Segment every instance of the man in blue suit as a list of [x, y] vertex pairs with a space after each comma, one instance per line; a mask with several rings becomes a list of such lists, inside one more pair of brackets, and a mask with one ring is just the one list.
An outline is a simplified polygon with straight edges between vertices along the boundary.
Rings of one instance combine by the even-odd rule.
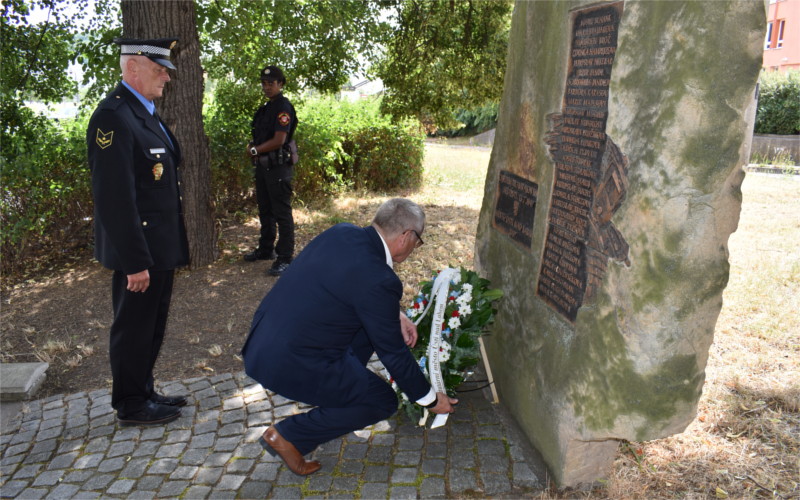
[[443, 393], [434, 393], [408, 348], [417, 342], [416, 326], [401, 311], [402, 284], [393, 270], [393, 264], [402, 262], [421, 245], [425, 222], [423, 209], [409, 200], [394, 198], [380, 206], [371, 225], [364, 228], [344, 223], [331, 227], [311, 241], [287, 269], [257, 309], [243, 352], [246, 373], [265, 387], [288, 398], [315, 406], [311, 411], [288, 418], [268, 428], [259, 441], [272, 456], [279, 455], [293, 472], [304, 476], [320, 469], [318, 461], [306, 461], [303, 457], [321, 444], [390, 417], [398, 408], [396, 394], [387, 382], [365, 366], [374, 351], [391, 376], [410, 399], [436, 413], [452, 413], [457, 402]]

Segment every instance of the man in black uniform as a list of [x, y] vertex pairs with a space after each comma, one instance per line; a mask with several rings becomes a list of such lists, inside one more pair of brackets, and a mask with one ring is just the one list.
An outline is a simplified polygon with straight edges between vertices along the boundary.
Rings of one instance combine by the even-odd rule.
[[[282, 93], [282, 89], [285, 84], [285, 77], [281, 69], [275, 66], [267, 66], [261, 72], [262, 91], [269, 101], [256, 111], [252, 123], [252, 142], [246, 147], [255, 167], [255, 183], [261, 229], [258, 248], [244, 256], [245, 261], [267, 260], [276, 259], [269, 271], [270, 275], [279, 276], [289, 265], [292, 260], [294, 251], [294, 224], [291, 205], [292, 190], [293, 160], [290, 146], [297, 123], [295, 111], [291, 103]], [[278, 240], [276, 245], [276, 224]]]
[[169, 60], [175, 37], [150, 40], [114, 39], [121, 47], [122, 82], [99, 104], [89, 123], [87, 132], [88, 160], [92, 175], [95, 224], [95, 256], [102, 265], [113, 270], [112, 295], [114, 318], [110, 333], [110, 361], [113, 379], [112, 404], [121, 425], [156, 424], [169, 422], [180, 416], [180, 407], [186, 404], [186, 397], [160, 395], [154, 391], [153, 369], [164, 337], [173, 284], [174, 268], [189, 264], [189, 254], [180, 196], [178, 170], [181, 154], [177, 139], [155, 113], [154, 99], [162, 95], [164, 86], [170, 79], [167, 69], [176, 69]]

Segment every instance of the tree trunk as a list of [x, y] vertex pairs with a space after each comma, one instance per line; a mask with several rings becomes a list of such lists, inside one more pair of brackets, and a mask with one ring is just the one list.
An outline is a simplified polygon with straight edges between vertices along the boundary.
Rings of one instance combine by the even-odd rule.
[[192, 267], [211, 264], [217, 258], [217, 237], [211, 188], [210, 155], [207, 137], [204, 132], [202, 114], [203, 90], [203, 72], [200, 62], [200, 52], [195, 13], [195, 6], [192, 0], [122, 0], [123, 37], [146, 38], [178, 37], [179, 41], [173, 50], [171, 59], [177, 70], [170, 70], [171, 82], [165, 87], [163, 96], [157, 103], [159, 114], [177, 137], [183, 154], [181, 167], [183, 206]]

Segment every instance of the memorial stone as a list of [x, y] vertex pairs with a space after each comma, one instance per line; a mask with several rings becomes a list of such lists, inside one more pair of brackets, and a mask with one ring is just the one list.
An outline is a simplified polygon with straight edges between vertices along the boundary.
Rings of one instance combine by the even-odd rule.
[[486, 348], [501, 401], [509, 408], [561, 486], [587, 486], [607, 477], [620, 440], [648, 440], [682, 432], [695, 416], [709, 350], [728, 277], [728, 237], [738, 226], [744, 165], [748, 157], [766, 19], [763, 1], [631, 1], [603, 3], [578, 1], [518, 1], [514, 9], [505, 84], [476, 241], [476, 268], [506, 293]]

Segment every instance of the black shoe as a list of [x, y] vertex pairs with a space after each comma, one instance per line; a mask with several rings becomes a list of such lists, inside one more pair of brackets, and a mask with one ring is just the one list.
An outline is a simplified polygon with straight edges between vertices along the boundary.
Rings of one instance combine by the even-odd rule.
[[153, 392], [150, 398], [150, 401], [157, 404], [166, 405], [176, 407], [181, 407], [187, 405], [187, 400], [185, 396], [166, 396]]
[[244, 255], [243, 259], [248, 262], [254, 262], [258, 260], [274, 260], [277, 256], [274, 251], [268, 252], [263, 251], [259, 249], [256, 249], [251, 252]]
[[284, 260], [277, 259], [268, 271], [268, 274], [272, 276], [279, 276], [289, 267], [290, 263]]
[[126, 414], [117, 413], [117, 419], [121, 426], [144, 425], [155, 425], [170, 422], [181, 416], [181, 410], [175, 407], [161, 404], [157, 404], [151, 401], [146, 401], [144, 406], [140, 410]]

